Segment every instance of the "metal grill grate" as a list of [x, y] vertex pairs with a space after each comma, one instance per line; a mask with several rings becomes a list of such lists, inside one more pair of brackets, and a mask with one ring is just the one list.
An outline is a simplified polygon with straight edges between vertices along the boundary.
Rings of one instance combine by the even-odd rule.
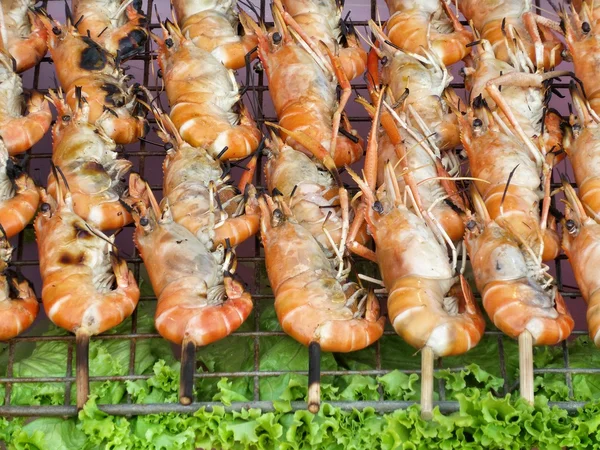
[[[71, 388], [76, 378], [70, 375], [74, 364], [74, 336], [50, 336], [34, 335], [30, 332], [8, 342], [8, 360], [6, 376], [0, 378], [0, 384], [5, 386], [4, 406], [0, 406], [0, 416], [66, 416], [77, 414], [76, 406], [71, 405]], [[246, 246], [238, 252], [240, 264], [252, 267], [253, 279], [241, 274], [245, 281], [253, 285], [253, 297], [256, 301], [253, 331], [232, 333], [234, 336], [252, 339], [254, 347], [254, 370], [242, 372], [196, 372], [195, 378], [252, 377], [254, 382], [254, 401], [234, 403], [226, 408], [238, 410], [242, 408], [257, 407], [267, 411], [274, 408], [271, 402], [259, 401], [259, 382], [261, 378], [292, 373], [306, 374], [306, 372], [272, 371], [261, 371], [259, 366], [260, 338], [270, 336], [285, 336], [283, 332], [264, 331], [259, 328], [260, 303], [274, 301], [268, 288], [261, 287], [261, 272], [264, 268], [264, 258], [261, 254], [261, 245], [256, 238], [252, 244]], [[17, 346], [47, 341], [68, 342], [67, 376], [38, 378], [27, 378], [15, 377], [13, 370]], [[40, 383], [64, 383], [65, 391], [65, 404], [61, 406], [21, 406], [11, 405], [11, 394], [13, 386], [18, 383]], [[131, 415], [167, 412], [191, 413], [203, 406], [209, 408], [222, 403], [199, 400], [187, 406], [176, 404], [133, 404], [128, 396], [126, 404], [100, 405], [101, 409], [110, 414]], [[161, 339], [158, 334], [137, 333], [137, 312], [133, 313], [130, 333], [95, 336], [93, 340], [121, 339], [130, 341], [130, 354], [128, 374], [123, 376], [90, 377], [90, 381], [120, 381], [146, 379], [151, 376], [135, 374], [134, 366], [137, 342], [147, 339]], [[164, 158], [164, 151], [154, 150], [143, 142], [127, 148], [124, 155], [137, 163], [136, 170], [145, 178], [151, 178], [154, 190], [160, 191], [159, 179], [152, 179], [152, 174], [158, 174], [161, 169], [153, 163]], [[32, 232], [30, 225], [27, 230], [20, 234], [13, 244], [16, 248], [13, 263], [35, 281], [37, 293], [41, 292], [37, 256], [29, 258], [26, 250], [36, 254], [35, 243], [27, 242], [26, 235]], [[34, 178], [43, 185], [49, 170], [51, 153], [49, 140], [48, 136], [29, 153], [28, 169]], [[334, 405], [346, 409], [371, 407], [380, 412], [384, 412], [407, 407], [415, 402], [384, 400], [382, 389], [379, 385], [380, 401], [329, 402]], [[578, 373], [600, 373], [600, 369], [578, 369], [569, 367], [569, 355], [567, 343], [563, 343], [564, 367], [536, 370], [535, 374], [548, 373], [564, 374], [569, 390], [569, 397], [573, 398], [572, 376]], [[137, 71], [131, 72], [137, 80], [150, 88], [154, 93], [158, 92], [157, 86], [152, 85], [153, 77], [151, 56], [140, 54], [129, 63], [133, 66], [140, 66], [141, 73]], [[334, 376], [349, 375], [359, 375], [381, 376], [392, 370], [382, 369], [381, 345], [379, 341], [375, 345], [375, 370], [347, 370], [323, 371], [322, 375]], [[498, 340], [498, 363], [505, 382], [503, 395], [517, 388], [516, 382], [507, 378], [504, 345], [507, 339], [498, 331], [486, 331], [487, 335]], [[258, 106], [257, 122], [261, 124], [266, 120], [275, 121], [276, 117], [268, 117], [263, 114], [268, 87], [264, 75], [259, 73], [256, 85], [248, 89], [254, 93]], [[32, 73], [25, 76], [25, 87], [45, 91], [42, 81], [43, 72], [50, 78], [53, 72], [50, 59], [46, 58]], [[139, 283], [142, 261], [132, 244], [130, 227], [118, 240], [124, 253], [132, 252], [128, 260]], [[564, 291], [561, 261], [566, 258], [562, 255], [552, 265], [564, 298], [577, 298], [580, 294], [574, 289]], [[446, 399], [443, 381], [439, 381], [438, 388], [441, 400], [433, 403], [443, 411], [448, 412], [458, 409], [458, 403]], [[149, 0], [144, 4], [153, 29], [159, 28], [153, 0]], [[370, 0], [370, 16], [377, 19], [377, 8], [386, 12], [384, 1]], [[64, 6], [63, 0], [43, 0], [43, 5], [53, 13]], [[581, 406], [582, 402], [571, 401], [554, 403], [563, 408], [572, 411]], [[268, 19], [268, 1], [262, 0], [257, 6], [263, 21]], [[350, 115], [352, 123], [370, 122], [366, 114]], [[354, 89], [366, 96], [366, 86], [363, 79], [353, 84]], [[306, 409], [306, 402], [293, 402], [292, 407], [296, 409]], [[454, 83], [455, 90], [464, 90], [463, 83]], [[366, 26], [366, 21], [352, 21], [355, 26]], [[142, 296], [140, 301], [155, 301], [154, 297]], [[404, 373], [421, 372], [397, 367]], [[444, 366], [443, 361], [438, 360], [436, 371]], [[563, 89], [569, 85], [557, 83], [556, 87]], [[387, 330], [385, 336], [395, 335], [394, 331]], [[575, 331], [574, 335], [583, 335], [586, 331]], [[260, 184], [260, 170], [256, 181]], [[363, 124], [359, 129], [364, 130], [367, 125]]]

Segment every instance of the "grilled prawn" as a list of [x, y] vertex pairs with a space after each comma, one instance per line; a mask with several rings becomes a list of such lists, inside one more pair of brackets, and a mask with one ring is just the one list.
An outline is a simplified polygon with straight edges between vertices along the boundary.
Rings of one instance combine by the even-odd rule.
[[[227, 240], [234, 247], [257, 233], [259, 226], [259, 215], [258, 206], [254, 197], [245, 198], [235, 187], [227, 183], [227, 177], [219, 160], [212, 157], [205, 149], [193, 147], [182, 139], [167, 115], [156, 110], [154, 114], [161, 129], [159, 134], [168, 149], [163, 165], [164, 176], [163, 183], [163, 204], [168, 201], [170, 206], [170, 213], [176, 223], [182, 225], [195, 235], [202, 243], [213, 249], [220, 245], [225, 245]], [[240, 186], [242, 190], [246, 186]]]
[[461, 0], [458, 4], [459, 9], [472, 25], [479, 36], [491, 43], [498, 58], [505, 61], [510, 61], [510, 56], [508, 48], [513, 40], [520, 37], [524, 49], [537, 68], [555, 68], [561, 61], [562, 44], [555, 33], [561, 33], [559, 24], [532, 12], [532, 0], [500, 0], [492, 1], [470, 0]]
[[128, 268], [126, 261], [117, 255], [113, 237], [109, 238], [93, 227], [74, 212], [73, 200], [69, 192], [63, 193], [63, 187], [57, 184], [56, 191], [57, 197], [56, 201], [50, 196], [45, 197], [34, 223], [40, 258], [40, 270], [43, 282], [42, 299], [46, 313], [51, 321], [62, 328], [81, 336], [93, 336], [115, 327], [132, 314], [139, 300], [139, 290], [133, 274]]
[[535, 249], [507, 227], [504, 221], [491, 218], [480, 195], [474, 190], [473, 199], [476, 215], [467, 222], [465, 241], [470, 258], [477, 287], [482, 296], [484, 308], [492, 321], [499, 329], [512, 338], [516, 338], [527, 330], [532, 336], [534, 345], [554, 345], [567, 338], [573, 329], [574, 322], [567, 309], [564, 301], [556, 286], [552, 277], [547, 273], [548, 267], [543, 265], [541, 258], [535, 251]]
[[347, 79], [351, 80], [363, 74], [365, 70], [367, 59], [367, 54], [361, 46], [356, 34], [351, 25], [347, 24], [342, 17], [343, 2], [332, 0], [274, 0], [279, 8], [292, 20], [297, 24], [296, 28], [306, 40], [311, 40], [315, 42], [322, 42], [328, 47], [330, 51], [338, 55], [341, 67]]
[[372, 292], [368, 293], [355, 283], [347, 281], [347, 274], [343, 267], [335, 268], [335, 263], [344, 264], [340, 261], [329, 259], [310, 231], [298, 223], [285, 203], [276, 198], [276, 203], [266, 196], [259, 198], [261, 213], [261, 236], [265, 251], [265, 258], [268, 277], [275, 296], [275, 310], [284, 331], [302, 344], [318, 343], [323, 351], [334, 352], [348, 352], [362, 349], [378, 340], [383, 334], [385, 318], [380, 316], [378, 301]]
[[386, 26], [390, 41], [396, 46], [407, 52], [425, 55], [424, 50], [429, 50], [439, 58], [445, 66], [449, 66], [461, 60], [470, 53], [470, 48], [466, 45], [473, 41], [472, 33], [464, 28], [455, 14], [445, 0], [386, 0], [390, 13]]
[[[529, 244], [544, 261], [557, 257], [560, 248], [559, 239], [554, 228], [553, 217], [549, 216], [550, 196], [551, 161], [552, 155], [545, 155], [521, 129], [521, 136], [516, 132], [518, 125], [517, 121], [507, 124], [498, 114], [492, 114], [487, 108], [475, 103], [474, 108], [470, 108], [467, 116], [458, 115], [461, 126], [461, 135], [464, 148], [468, 156], [472, 175], [475, 179], [475, 183], [484, 200], [490, 216], [498, 222], [502, 219], [503, 226], [510, 225], [512, 231]], [[510, 113], [510, 109], [504, 108], [504, 113]], [[540, 216], [540, 201], [542, 205]]]
[[600, 281], [594, 269], [600, 261], [600, 224], [588, 215], [585, 207], [578, 198], [574, 190], [570, 184], [563, 182], [563, 188], [566, 198], [566, 216], [563, 224], [565, 231], [562, 238], [562, 247], [569, 259], [578, 285], [584, 299], [588, 303], [587, 314], [588, 331], [596, 346], [600, 347]]
[[[82, 101], [73, 112], [59, 93], [51, 91], [50, 96], [58, 112], [58, 117], [53, 129], [53, 149], [52, 162], [62, 170], [68, 184], [74, 212], [89, 224], [101, 230], [118, 229], [132, 222], [132, 218], [121, 202], [127, 190], [126, 177], [132, 165], [130, 161], [118, 158], [115, 142], [106, 135], [103, 129], [89, 123], [89, 105]], [[48, 180], [48, 191], [52, 196], [57, 196], [57, 185], [55, 177], [51, 174]], [[102, 123], [103, 115], [97, 121]], [[106, 111], [104, 115], [111, 115]]]
[[563, 144], [568, 155], [579, 190], [579, 196], [588, 214], [592, 215], [596, 220], [600, 220], [600, 119], [590, 108], [589, 104], [582, 96], [579, 89], [572, 83], [570, 89], [572, 99], [576, 114], [571, 114], [570, 125], [565, 133]]
[[575, 75], [582, 81], [586, 97], [595, 113], [600, 113], [600, 12], [597, 5], [593, 6], [593, 2], [585, 0], [574, 2], [569, 13], [564, 8], [560, 13], [564, 30], [566, 46], [573, 63]]
[[72, 110], [76, 109], [80, 100], [77, 92], [81, 89], [83, 97], [89, 106], [88, 122], [103, 128], [105, 133], [118, 144], [126, 144], [135, 142], [149, 131], [142, 104], [137, 99], [146, 97], [146, 90], [137, 84], [129, 86], [125, 82], [131, 77], [124, 74], [117, 64], [116, 59], [91, 38], [80, 34], [69, 24], [64, 27], [57, 22], [46, 20], [46, 26], [49, 30], [49, 49], [54, 62], [58, 80], [65, 94], [66, 101]]
[[[280, 125], [284, 129], [304, 135], [322, 145], [329, 153], [338, 168], [356, 161], [363, 155], [362, 142], [342, 113], [351, 93], [350, 86], [339, 59], [323, 44], [318, 45], [305, 36], [298, 24], [275, 3], [273, 7], [276, 30], [268, 33], [265, 29], [253, 24], [259, 39], [258, 54], [269, 80], [270, 92]], [[306, 148], [294, 138], [283, 133], [286, 142], [294, 148], [312, 155], [312, 150]], [[338, 82], [342, 90], [340, 101], [336, 100]]]
[[[454, 183], [448, 172], [457, 173], [459, 164], [453, 154], [443, 152], [452, 149], [460, 142], [458, 122], [445, 97], [452, 99], [456, 97], [449, 85], [452, 78], [435, 55], [426, 52], [427, 56], [423, 57], [406, 53], [391, 46], [387, 38], [375, 23], [371, 21], [370, 26], [380, 45], [379, 49], [374, 48], [369, 57], [369, 89], [372, 99], [377, 102], [381, 95], [387, 95], [391, 103], [397, 104], [394, 110], [384, 102], [385, 110], [380, 113], [383, 130], [379, 135], [377, 186], [384, 182], [385, 162], [391, 162], [396, 171], [399, 184], [403, 187], [406, 172], [412, 189], [418, 192], [419, 208], [431, 212], [437, 219], [453, 241], [461, 240], [464, 232], [464, 226], [460, 211], [464, 211], [465, 207]], [[377, 53], [384, 63], [379, 75]], [[379, 79], [387, 88], [385, 94], [379, 90]], [[372, 116], [374, 108], [361, 101]], [[448, 171], [442, 163], [443, 159], [448, 165]]]
[[[248, 25], [245, 13], [240, 11], [240, 20], [238, 24], [238, 16], [235, 10], [237, 0], [171, 0], [182, 33], [196, 45], [205, 51], [210, 53], [227, 68], [235, 70], [245, 67], [248, 54], [248, 62], [256, 55], [254, 50], [257, 44], [257, 38], [253, 33], [252, 27]], [[243, 34], [239, 34], [239, 24], [243, 30]]]
[[0, 225], [0, 341], [5, 341], [18, 335], [31, 325], [35, 319], [39, 310], [39, 304], [34, 291], [28, 281], [12, 271], [8, 268], [10, 264], [12, 249], [4, 230]]
[[[453, 251], [453, 260], [449, 261], [446, 244], [451, 244], [443, 235], [441, 226], [417, 208], [415, 212], [411, 211], [403, 199], [408, 197], [416, 199], [419, 192], [408, 192], [409, 186], [401, 190], [392, 165], [387, 162], [384, 174], [384, 182], [375, 193], [370, 185], [350, 172], [362, 191], [365, 207], [365, 217], [376, 247], [375, 254], [349, 241], [349, 249], [376, 262], [379, 266], [388, 296], [388, 315], [395, 330], [404, 340], [417, 349], [428, 347], [437, 357], [464, 353], [477, 344], [483, 335], [485, 323], [468, 284], [461, 275], [455, 275], [457, 253]], [[372, 159], [370, 153], [376, 152], [377, 146], [370, 142], [367, 156], [368, 160]], [[372, 133], [370, 141], [376, 136]], [[378, 125], [375, 120], [373, 128]]]
[[76, 22], [78, 31], [82, 36], [86, 35], [98, 43], [112, 55], [121, 61], [130, 58], [143, 49], [148, 37], [148, 33], [145, 28], [147, 20], [141, 11], [142, 0], [72, 0], [73, 12], [73, 18]]
[[0, 51], [0, 135], [9, 154], [13, 155], [24, 152], [29, 149], [43, 137], [50, 127], [52, 119], [52, 115], [48, 103], [40, 93], [36, 92], [31, 93], [26, 105], [24, 105], [24, 96], [21, 77], [13, 69], [13, 64], [8, 55]]
[[4, 235], [9, 238], [17, 234], [24, 229], [34, 216], [37, 210], [40, 197], [38, 189], [33, 181], [29, 176], [8, 154], [4, 145], [0, 139], [0, 226]]
[[233, 71], [227, 69], [212, 54], [197, 46], [183, 35], [176, 25], [167, 22], [163, 29], [164, 39], [152, 35], [158, 46], [158, 59], [163, 75], [167, 95], [171, 108], [170, 117], [182, 138], [194, 147], [201, 147], [209, 151], [211, 157], [226, 160], [241, 159], [253, 153], [259, 146], [261, 134], [242, 103]]
[[15, 63], [15, 71], [20, 73], [37, 65], [47, 52], [47, 31], [39, 17], [42, 13], [33, 9], [37, 0], [0, 0], [0, 48], [9, 52]]
[[212, 252], [211, 247], [173, 220], [168, 199], [164, 202], [161, 210], [149, 188], [138, 176], [130, 177], [130, 193], [136, 201], [133, 205], [133, 215], [136, 225], [134, 239], [148, 272], [153, 289], [158, 299], [158, 303], [155, 315], [155, 327], [162, 336], [177, 344], [192, 342], [195, 346], [204, 346], [226, 337], [235, 330], [246, 320], [253, 308], [252, 298], [240, 282], [233, 278], [232, 272], [236, 265], [235, 256], [231, 250], [225, 250], [222, 245]]

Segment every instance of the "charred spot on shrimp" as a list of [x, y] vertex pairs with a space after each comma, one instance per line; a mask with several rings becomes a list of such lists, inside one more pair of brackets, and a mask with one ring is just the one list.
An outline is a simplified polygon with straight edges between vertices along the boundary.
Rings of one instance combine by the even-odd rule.
[[75, 265], [82, 264], [85, 260], [85, 255], [83, 252], [78, 255], [74, 255], [64, 252], [59, 259], [59, 263], [66, 265]]
[[147, 40], [147, 34], [142, 30], [134, 29], [126, 36], [122, 38], [119, 42], [118, 46], [121, 57], [122, 58], [126, 59], [134, 55], [139, 52]]
[[108, 64], [108, 59], [106, 51], [99, 45], [89, 37], [84, 36], [80, 38], [86, 43], [87, 47], [81, 54], [80, 65], [82, 69], [93, 71], [94, 70], [101, 70]]

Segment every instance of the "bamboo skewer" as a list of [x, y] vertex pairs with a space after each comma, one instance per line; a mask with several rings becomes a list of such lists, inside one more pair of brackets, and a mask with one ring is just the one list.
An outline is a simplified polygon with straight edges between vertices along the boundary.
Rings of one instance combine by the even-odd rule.
[[428, 346], [424, 346], [421, 351], [422, 360], [421, 361], [421, 417], [426, 420], [430, 420], [432, 417], [433, 403], [433, 383], [434, 359], [434, 351]]
[[520, 384], [520, 396], [533, 405], [534, 399], [534, 387], [533, 364], [533, 342], [531, 333], [526, 330], [520, 334], [518, 339], [519, 351]]
[[196, 347], [195, 343], [184, 338], [182, 345], [180, 372], [180, 379], [179, 400], [182, 405], [190, 405], [193, 401], [194, 379], [196, 364]]
[[89, 393], [89, 346], [90, 336], [88, 332], [80, 328], [76, 333], [76, 401], [77, 409], [81, 411], [88, 399]]
[[321, 348], [319, 343], [315, 342], [311, 342], [308, 347], [309, 355], [308, 382], [309, 385], [308, 390], [308, 410], [314, 414], [318, 413], [320, 406], [320, 364]]

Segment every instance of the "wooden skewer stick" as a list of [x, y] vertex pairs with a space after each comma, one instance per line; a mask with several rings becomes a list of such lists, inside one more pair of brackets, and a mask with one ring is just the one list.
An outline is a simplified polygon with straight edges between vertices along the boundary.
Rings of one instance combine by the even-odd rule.
[[196, 346], [194, 342], [190, 341], [185, 337], [182, 344], [182, 347], [180, 373], [180, 382], [179, 399], [181, 404], [188, 405], [192, 403], [193, 401], [194, 377], [196, 365]]
[[321, 348], [319, 343], [315, 342], [311, 342], [308, 347], [309, 355], [308, 384], [309, 382], [308, 393], [308, 410], [314, 414], [318, 413], [320, 406], [320, 360]]
[[421, 417], [426, 420], [430, 420], [433, 416], [432, 412], [433, 408], [433, 388], [434, 352], [429, 346], [424, 346], [421, 351], [422, 360], [421, 365]]
[[86, 329], [79, 328], [76, 333], [76, 401], [77, 409], [81, 411], [88, 399], [89, 393], [89, 346], [90, 336]]
[[521, 397], [528, 401], [529, 403], [533, 404], [534, 400], [534, 387], [533, 364], [533, 339], [531, 333], [526, 330], [520, 334], [518, 339], [519, 351], [520, 383], [520, 391]]

